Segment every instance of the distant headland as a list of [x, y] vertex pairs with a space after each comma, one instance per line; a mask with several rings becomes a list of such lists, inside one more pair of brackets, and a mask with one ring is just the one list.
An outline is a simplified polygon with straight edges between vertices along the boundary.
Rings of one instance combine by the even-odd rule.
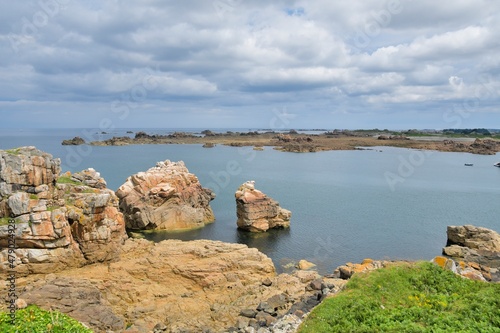
[[75, 145], [88, 144], [96, 146], [119, 146], [135, 144], [200, 144], [207, 148], [211, 148], [218, 144], [237, 147], [248, 146], [253, 146], [258, 150], [265, 146], [271, 146], [278, 150], [288, 152], [314, 152], [332, 150], [353, 150], [362, 147], [387, 146], [441, 151], [448, 152], [464, 152], [476, 154], [493, 155], [500, 151], [500, 130], [474, 129], [419, 130], [395, 131], [374, 129], [370, 130], [296, 130], [292, 129], [284, 131], [262, 130], [243, 132], [216, 132], [208, 129], [200, 132], [174, 132], [170, 134], [157, 134], [140, 131], [134, 133], [129, 131], [127, 136], [116, 136], [105, 140], [88, 142], [77, 136], [72, 139], [63, 140], [62, 145]]

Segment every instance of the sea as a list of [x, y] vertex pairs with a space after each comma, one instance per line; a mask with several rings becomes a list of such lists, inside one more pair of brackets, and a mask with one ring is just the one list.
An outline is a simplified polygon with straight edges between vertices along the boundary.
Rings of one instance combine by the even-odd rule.
[[[320, 273], [329, 274], [338, 266], [350, 262], [359, 262], [366, 258], [390, 260], [430, 260], [441, 253], [446, 243], [446, 229], [448, 225], [476, 225], [500, 231], [500, 169], [492, 166], [500, 160], [499, 154], [490, 156], [384, 147], [372, 147], [349, 151], [331, 151], [311, 153], [285, 153], [266, 146], [262, 152], [248, 147], [231, 147], [218, 145], [213, 148], [204, 148], [200, 145], [175, 144], [165, 145], [93, 146], [62, 146], [60, 141], [79, 136], [89, 141], [127, 135], [142, 130], [150, 134], [166, 134], [176, 131], [187, 131], [198, 133], [204, 129], [114, 129], [106, 133], [93, 129], [0, 129], [0, 149], [8, 149], [24, 146], [34, 146], [61, 159], [63, 171], [79, 171], [91, 167], [100, 172], [111, 189], [116, 190], [131, 175], [154, 166], [159, 160], [184, 161], [189, 171], [197, 176], [203, 186], [211, 188], [217, 196], [211, 204], [216, 218], [215, 222], [200, 229], [184, 232], [158, 232], [146, 234], [147, 238], [156, 242], [166, 239], [194, 240], [205, 239], [244, 244], [260, 250], [271, 258], [280, 272], [287, 271], [302, 258], [316, 264]], [[291, 228], [286, 230], [273, 230], [266, 233], [254, 234], [238, 230], [236, 226], [236, 207], [234, 193], [241, 184], [254, 179], [257, 188], [276, 200], [285, 208], [292, 211]], [[255, 129], [210, 129], [217, 132], [234, 131], [246, 132]]]

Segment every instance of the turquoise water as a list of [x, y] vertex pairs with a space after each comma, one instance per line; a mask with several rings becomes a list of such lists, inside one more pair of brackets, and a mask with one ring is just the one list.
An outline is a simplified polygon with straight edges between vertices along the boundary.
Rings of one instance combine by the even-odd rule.
[[[240, 148], [220, 146], [210, 149], [203, 148], [199, 145], [136, 145], [120, 147], [61, 146], [60, 141], [80, 134], [73, 130], [31, 131], [3, 130], [0, 134], [0, 150], [25, 145], [34, 145], [62, 159], [63, 170], [78, 171], [91, 166], [99, 171], [112, 189], [117, 189], [131, 174], [148, 169], [160, 160], [184, 161], [191, 172], [197, 175], [203, 186], [212, 188], [218, 196], [211, 204], [217, 219], [215, 223], [201, 229], [183, 233], [156, 233], [147, 237], [157, 241], [165, 238], [194, 239], [208, 239], [242, 243], [255, 247], [270, 256], [279, 268], [289, 262], [305, 259], [316, 263], [322, 273], [329, 273], [335, 267], [349, 261], [356, 262], [368, 257], [376, 259], [429, 259], [439, 254], [446, 241], [446, 226], [469, 224], [487, 227], [500, 231], [500, 169], [491, 166], [500, 160], [500, 156], [487, 156], [458, 153], [423, 152], [397, 148], [379, 147], [373, 150], [339, 151], [300, 154], [278, 152], [269, 147], [262, 151], [254, 151], [250, 148]], [[291, 228], [262, 234], [250, 234], [236, 230], [236, 214], [234, 193], [238, 186], [248, 180], [255, 180], [257, 188], [280, 202], [281, 206], [292, 211]], [[102, 136], [124, 135], [125, 129]], [[473, 163], [474, 167], [465, 167], [464, 163]]]

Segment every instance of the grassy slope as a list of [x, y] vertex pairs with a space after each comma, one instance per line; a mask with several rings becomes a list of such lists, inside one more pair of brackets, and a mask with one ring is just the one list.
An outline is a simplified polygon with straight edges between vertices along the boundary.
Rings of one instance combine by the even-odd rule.
[[312, 312], [299, 329], [299, 333], [358, 332], [500, 332], [500, 284], [491, 284], [464, 279], [431, 263], [399, 265], [365, 274], [357, 274], [349, 282], [346, 290], [334, 297], [327, 299]]

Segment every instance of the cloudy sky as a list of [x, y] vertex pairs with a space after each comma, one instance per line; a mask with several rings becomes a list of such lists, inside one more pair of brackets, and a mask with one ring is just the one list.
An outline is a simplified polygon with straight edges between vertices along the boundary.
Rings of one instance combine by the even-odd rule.
[[500, 0], [460, 0], [452, 1], [420, 0], [312, 0], [308, 1], [218, 0], [183, 0], [102, 1], [55, 0], [16, 1], [0, 0], [0, 127], [77, 127], [104, 128], [115, 127], [284, 128], [454, 128], [477, 127], [500, 128]]

